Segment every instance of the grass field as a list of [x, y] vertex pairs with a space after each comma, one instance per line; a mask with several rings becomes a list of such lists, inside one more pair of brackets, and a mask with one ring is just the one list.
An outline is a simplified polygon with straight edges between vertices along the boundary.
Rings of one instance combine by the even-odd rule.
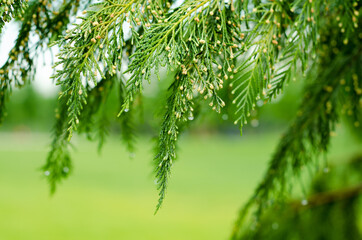
[[[92, 240], [98, 239], [163, 240], [169, 239], [176, 240], [214, 240], [227, 239], [240, 206], [245, 202], [262, 176], [269, 158], [279, 138], [277, 134], [242, 136], [186, 136], [180, 140], [179, 160], [175, 163], [167, 197], [161, 210], [157, 215], [153, 215], [157, 198], [157, 193], [153, 182], [151, 161], [152, 157], [152, 145], [148, 139], [139, 139], [136, 157], [130, 161], [126, 152], [117, 139], [108, 140], [101, 156], [97, 154], [95, 143], [91, 143], [78, 139], [74, 141], [77, 148], [73, 154], [74, 162], [74, 171], [71, 177], [62, 183], [53, 197], [49, 196], [48, 187], [39, 169], [45, 160], [50, 139], [48, 135], [32, 134], [10, 134], [0, 133], [0, 240], [50, 240], [79, 240], [83, 239]], [[346, 152], [356, 152], [360, 146], [349, 141], [344, 136], [335, 139], [332, 149], [331, 159], [342, 159]]]

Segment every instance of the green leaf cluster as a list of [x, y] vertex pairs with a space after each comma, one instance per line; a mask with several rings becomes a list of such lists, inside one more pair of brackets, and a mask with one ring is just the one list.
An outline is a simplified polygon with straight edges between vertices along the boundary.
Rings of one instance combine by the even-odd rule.
[[[258, 101], [269, 102], [284, 90], [287, 83], [299, 72], [303, 73], [308, 84], [299, 113], [294, 123], [283, 137], [274, 155], [264, 178], [247, 205], [243, 209], [235, 226], [233, 237], [237, 240], [243, 229], [244, 220], [254, 208], [256, 222], [266, 209], [275, 203], [283, 201], [289, 187], [288, 179], [298, 177], [304, 167], [310, 166], [321, 152], [327, 152], [330, 138], [341, 116], [346, 115], [354, 128], [358, 128], [361, 122], [362, 94], [361, 58], [360, 3], [355, 0], [336, 0], [328, 1], [300, 0], [248, 1], [200, 0], [171, 1], [161, 0], [101, 0], [91, 4], [87, 1], [43, 1], [31, 1], [22, 17], [19, 35], [7, 61], [0, 69], [0, 120], [5, 114], [5, 102], [13, 86], [21, 86], [34, 76], [36, 52], [50, 45], [59, 48], [52, 78], [61, 87], [52, 148], [43, 169], [54, 192], [58, 182], [71, 173], [71, 162], [69, 152], [70, 141], [75, 132], [86, 133], [90, 138], [95, 131], [102, 146], [108, 131], [108, 117], [105, 113], [106, 106], [112, 104], [118, 107], [123, 139], [131, 153], [134, 149], [135, 131], [133, 125], [134, 111], [140, 106], [145, 84], [161, 79], [160, 75], [166, 72], [173, 80], [167, 91], [167, 101], [161, 108], [163, 112], [154, 161], [155, 175], [159, 192], [158, 211], [164, 199], [172, 166], [177, 156], [176, 149], [178, 137], [198, 115], [194, 108], [205, 101], [217, 114], [224, 109], [241, 129], [247, 122]], [[108, 97], [115, 90], [118, 94], [119, 103], [109, 103]], [[28, 38], [38, 36], [38, 42], [32, 45]], [[23, 1], [12, 1], [12, 9], [17, 9], [16, 4]]]

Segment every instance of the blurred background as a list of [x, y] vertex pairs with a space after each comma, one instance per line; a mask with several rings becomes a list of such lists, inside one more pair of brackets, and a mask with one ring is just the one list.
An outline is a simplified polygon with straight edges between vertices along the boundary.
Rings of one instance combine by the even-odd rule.
[[[82, 239], [92, 240], [97, 239], [197, 240], [204, 239], [213, 240], [228, 239], [239, 209], [252, 194], [254, 189], [261, 180], [280, 137], [292, 121], [301, 102], [303, 80], [298, 78], [287, 87], [287, 91], [271, 103], [264, 106], [263, 102], [258, 102], [258, 109], [252, 113], [250, 122], [243, 130], [242, 137], [237, 126], [233, 125], [230, 114], [224, 112], [217, 114], [207, 106], [200, 106], [200, 116], [193, 121], [190, 127], [180, 138], [178, 160], [174, 165], [167, 196], [163, 206], [156, 216], [154, 212], [157, 201], [157, 192], [154, 182], [152, 161], [154, 143], [153, 138], [157, 137], [162, 114], [159, 108], [164, 98], [158, 89], [166, 89], [169, 81], [163, 81], [160, 88], [148, 87], [143, 98], [144, 108], [137, 110], [135, 127], [137, 131], [136, 148], [132, 153], [127, 152], [120, 136], [120, 124], [116, 118], [119, 108], [117, 95], [114, 91], [109, 99], [110, 105], [106, 112], [110, 119], [110, 133], [100, 154], [97, 141], [89, 141], [85, 135], [75, 136], [72, 140], [73, 148], [72, 153], [74, 170], [70, 178], [60, 184], [55, 195], [51, 196], [44, 174], [40, 169], [45, 162], [52, 138], [51, 133], [55, 119], [57, 103], [57, 89], [49, 78], [52, 72], [47, 52], [44, 57], [39, 56], [37, 76], [34, 82], [20, 90], [14, 89], [7, 107], [7, 116], [0, 130], [0, 240], [35, 239], [39, 240]], [[341, 124], [334, 135], [328, 162], [337, 164], [348, 160], [352, 156], [362, 151], [354, 136]], [[16, 26], [9, 25], [0, 48], [0, 65], [6, 60], [8, 51], [16, 36]]]
[[[214, 113], [206, 107], [201, 117], [194, 121], [189, 130], [180, 139], [178, 160], [174, 165], [168, 192], [164, 205], [157, 215], [153, 215], [157, 199], [157, 192], [153, 181], [152, 165], [154, 141], [151, 139], [156, 136], [160, 120], [159, 109], [153, 109], [159, 99], [150, 91], [143, 100], [145, 104], [136, 126], [137, 132], [136, 152], [129, 154], [120, 139], [118, 123], [116, 119], [117, 108], [110, 107], [109, 114], [114, 116], [110, 134], [101, 153], [97, 153], [97, 141], [88, 141], [84, 135], [76, 136], [72, 141], [74, 148], [72, 152], [74, 171], [71, 177], [61, 184], [54, 196], [50, 196], [47, 182], [40, 168], [45, 161], [51, 140], [51, 130], [55, 120], [56, 94], [44, 94], [35, 84], [20, 90], [14, 90], [7, 108], [8, 115], [0, 130], [0, 239], [159, 239], [206, 239], [227, 239], [230, 233], [239, 208], [250, 196], [262, 177], [272, 153], [281, 135], [287, 128], [296, 113], [301, 98], [302, 81], [291, 82], [287, 92], [270, 104], [260, 106], [241, 136], [238, 128], [229, 121], [227, 115]], [[341, 124], [336, 133], [328, 158], [330, 162], [342, 162], [348, 160], [347, 153], [353, 155], [362, 150], [351, 134]]]

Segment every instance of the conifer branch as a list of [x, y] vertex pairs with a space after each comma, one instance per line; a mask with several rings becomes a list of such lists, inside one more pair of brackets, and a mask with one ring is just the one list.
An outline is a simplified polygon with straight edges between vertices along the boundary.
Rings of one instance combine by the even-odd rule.
[[[116, 75], [110, 77], [110, 74], [106, 74], [106, 77], [101, 80], [95, 87], [87, 86], [86, 88], [87, 90], [86, 97], [87, 95], [86, 102], [93, 107], [89, 108], [85, 108], [81, 111], [79, 119], [79, 126], [78, 133], [86, 133], [91, 140], [91, 133], [94, 129], [94, 125], [97, 125], [98, 120], [107, 123], [106, 116], [98, 116], [99, 115], [103, 115], [102, 111], [104, 110], [107, 100], [111, 93], [113, 85], [117, 79]], [[101, 132], [102, 130], [106, 131], [105, 126], [104, 127], [99, 124], [98, 135], [99, 133], [99, 140], [103, 141], [101, 137], [105, 135]], [[99, 117], [100, 119], [96, 118]]]
[[176, 158], [176, 143], [179, 133], [179, 125], [181, 121], [187, 121], [192, 114], [193, 109], [192, 106], [193, 104], [191, 100], [187, 99], [183, 91], [192, 85], [189, 76], [181, 74], [181, 69], [177, 73], [174, 81], [170, 87], [169, 91], [171, 93], [167, 101], [166, 110], [161, 129], [158, 143], [157, 154], [154, 160], [156, 168], [156, 179], [159, 192], [159, 199], [156, 208], [156, 213], [161, 206], [165, 196], [168, 182], [168, 180], [173, 162]]
[[[347, 43], [343, 40], [343, 36], [336, 37], [338, 30], [328, 28], [323, 31], [321, 44], [327, 43], [328, 45], [331, 38], [338, 39], [338, 53], [328, 53], [321, 50], [320, 66], [323, 66], [313, 82], [307, 88], [303, 103], [300, 108], [299, 115], [293, 124], [282, 138], [272, 159], [266, 174], [263, 179], [262, 183], [256, 189], [253, 196], [240, 212], [239, 217], [235, 225], [232, 239], [237, 239], [247, 216], [252, 209], [255, 211], [256, 221], [269, 206], [271, 202], [283, 201], [286, 190], [291, 181], [290, 176], [296, 177], [300, 175], [303, 167], [311, 164], [313, 160], [320, 155], [320, 153], [327, 152], [331, 136], [335, 126], [338, 121], [338, 109], [342, 106], [351, 106], [355, 103], [360, 102], [362, 98], [362, 92], [359, 86], [362, 86], [361, 72], [359, 69], [359, 64], [362, 60], [362, 50], [360, 42], [356, 37], [352, 43]], [[360, 103], [358, 109], [354, 109], [357, 116], [361, 116], [362, 106]], [[358, 124], [362, 119], [357, 119]], [[354, 92], [349, 91], [354, 88]]]
[[101, 151], [106, 140], [106, 138], [109, 134], [109, 128], [110, 122], [107, 116], [105, 108], [104, 108], [101, 113], [101, 115], [98, 121], [98, 131], [97, 135], [98, 141], [98, 152], [101, 153]]
[[[146, 79], [149, 83], [152, 69], [155, 68], [158, 75], [160, 66], [166, 65], [165, 59], [168, 57], [168, 62], [173, 65], [178, 65], [180, 61], [179, 54], [185, 52], [183, 48], [177, 50], [180, 46], [176, 44], [176, 39], [180, 37], [184, 39], [183, 32], [183, 28], [186, 23], [194, 20], [196, 11], [203, 7], [203, 6], [210, 1], [204, 0], [200, 2], [194, 1], [186, 1], [180, 8], [173, 12], [169, 16], [165, 16], [163, 12], [159, 12], [160, 16], [153, 10], [152, 12], [157, 20], [152, 26], [142, 37], [135, 52], [131, 57], [132, 61], [128, 68], [127, 72], [131, 72], [132, 76], [127, 82], [128, 93], [123, 106], [119, 115], [126, 109], [128, 109], [136, 94], [142, 90], [142, 81]], [[167, 52], [175, 52], [175, 54], [168, 54], [166, 58]]]
[[[176, 158], [177, 138], [183, 124], [193, 119], [193, 104], [205, 100], [216, 113], [231, 99], [221, 99], [218, 92], [228, 80], [233, 94], [232, 100], [235, 105], [236, 123], [245, 124], [258, 99], [269, 101], [278, 95], [300, 66], [303, 71], [314, 68], [306, 63], [313, 62], [335, 68], [317, 75], [326, 82], [313, 82], [295, 124], [283, 138], [266, 174], [265, 180], [256, 191], [254, 198], [248, 204], [246, 209], [254, 207], [261, 213], [271, 199], [279, 200], [286, 187], [286, 174], [299, 174], [299, 168], [310, 163], [310, 156], [300, 150], [310, 150], [314, 157], [320, 150], [327, 151], [330, 133], [339, 116], [335, 106], [342, 105], [342, 112], [346, 112], [357, 126], [360, 122], [361, 94], [360, 72], [349, 74], [342, 67], [349, 66], [350, 58], [337, 57], [339, 51], [348, 56], [356, 56], [360, 53], [342, 52], [343, 46], [354, 46], [359, 50], [359, 44], [350, 42], [351, 38], [358, 39], [359, 9], [359, 3], [352, 0], [314, 1], [306, 0], [284, 1], [257, 1], [185, 0], [177, 7], [173, 6], [174, 1], [160, 0], [103, 0], [91, 5], [69, 0], [61, 2], [43, 0], [31, 2], [23, 15], [19, 36], [7, 62], [0, 69], [0, 120], [4, 117], [5, 101], [13, 86], [21, 86], [35, 75], [35, 53], [46, 45], [56, 45], [60, 48], [53, 78], [61, 88], [54, 140], [44, 170], [54, 192], [57, 182], [68, 175], [71, 165], [68, 149], [69, 142], [76, 131], [89, 133], [93, 130], [92, 123], [98, 126], [96, 130], [101, 146], [107, 133], [107, 118], [103, 111], [107, 97], [115, 86], [120, 82], [119, 97], [120, 110], [119, 115], [122, 128], [122, 137], [131, 152], [134, 144], [133, 109], [135, 98], [142, 97], [143, 81], [151, 82], [165, 68], [170, 72], [176, 71], [176, 76], [169, 90], [166, 111], [161, 125], [156, 156], [154, 160], [159, 196], [156, 212], [160, 207], [165, 196], [172, 164]], [[24, 9], [25, 1], [10, 0], [0, 6], [0, 30], [4, 23]], [[331, 56], [322, 51], [325, 34], [323, 26], [334, 26], [339, 34], [334, 33], [335, 42], [326, 42], [335, 48]], [[79, 8], [86, 9], [71, 29], [65, 30]], [[41, 40], [34, 45], [30, 45], [29, 38], [34, 32]], [[349, 94], [343, 94], [341, 89], [349, 87]], [[335, 77], [347, 75], [343, 81]], [[123, 73], [128, 79], [123, 84]], [[126, 24], [130, 29], [129, 33], [124, 29]], [[127, 67], [126, 71], [122, 73], [122, 67]], [[332, 63], [326, 61], [336, 58]], [[240, 227], [240, 220], [235, 227]]]
[[[56, 43], [61, 47], [61, 51], [58, 57], [60, 59], [56, 65], [61, 67], [53, 77], [65, 89], [61, 96], [62, 97], [73, 92], [78, 92], [83, 91], [83, 79], [87, 82], [91, 81], [96, 85], [99, 80], [98, 73], [100, 74], [100, 78], [104, 78], [107, 70], [111, 76], [115, 74], [121, 69], [123, 49], [121, 48], [126, 44], [123, 31], [123, 23], [127, 21], [133, 26], [140, 26], [143, 18], [143, 13], [147, 2], [132, 0], [130, 1], [121, 0], [117, 1], [106, 1], [90, 6], [97, 11], [84, 11], [85, 17], [81, 17], [82, 22], [69, 31], [67, 35]], [[69, 125], [67, 129], [69, 132], [69, 141], [73, 133], [77, 128], [79, 112], [85, 103], [83, 98], [77, 97], [68, 101], [68, 109]], [[132, 30], [132, 39], [136, 39], [138, 34], [135, 30]]]
[[2, 0], [2, 2], [0, 2], [0, 35], [2, 32], [2, 28], [4, 27], [5, 23], [9, 22], [14, 18], [21, 18], [25, 11], [28, 6], [28, 0]]
[[64, 178], [68, 177], [72, 170], [72, 166], [70, 157], [69, 152], [69, 143], [66, 139], [68, 138], [68, 132], [65, 132], [64, 129], [67, 123], [67, 116], [66, 114], [67, 106], [64, 102], [60, 102], [58, 111], [56, 113], [56, 123], [54, 127], [54, 135], [53, 140], [51, 145], [51, 149], [47, 157], [46, 163], [42, 168], [43, 172], [47, 179], [50, 185], [51, 194], [55, 193], [56, 188], [58, 183]]
[[[362, 195], [361, 175], [360, 173], [362, 156], [358, 155], [346, 163], [327, 167], [328, 171], [321, 173], [314, 177], [309, 190], [309, 196], [302, 200], [291, 200], [282, 205], [271, 206], [261, 218], [257, 225], [252, 226], [253, 230], [244, 232], [238, 239], [261, 239], [265, 240], [272, 239], [288, 238], [299, 239], [319, 239], [323, 238], [330, 239], [340, 239], [348, 236], [349, 239], [361, 239], [361, 234], [358, 228], [359, 217], [356, 213], [360, 212], [360, 202]], [[320, 226], [312, 231], [308, 231], [317, 224]], [[336, 179], [339, 185], [336, 189]]]
[[303, 209], [316, 207], [334, 202], [338, 202], [342, 200], [355, 197], [362, 194], [362, 184], [358, 185], [341, 189], [337, 190], [329, 191], [315, 194], [309, 197], [308, 198], [307, 203], [308, 201], [308, 206], [304, 206], [299, 202], [301, 201], [295, 201], [290, 203], [291, 207], [297, 211], [300, 209]]
[[[129, 109], [125, 109], [124, 112], [119, 118], [121, 126], [121, 138], [124, 143], [126, 146], [127, 150], [130, 154], [130, 157], [132, 157], [135, 147], [135, 137], [136, 139], [134, 124], [134, 109], [131, 105]], [[121, 78], [119, 82], [119, 88], [120, 108], [121, 108], [125, 101], [126, 95], [127, 94], [125, 85], [122, 78]]]
[[[33, 79], [35, 75], [36, 69], [35, 64], [37, 60], [37, 51], [43, 50], [45, 45], [49, 44], [61, 34], [64, 32], [69, 22], [70, 13], [79, 6], [79, 1], [66, 1], [59, 7], [57, 12], [53, 11], [50, 2], [47, 6], [46, 1], [32, 1], [27, 8], [25, 12], [21, 17], [22, 21], [18, 36], [6, 62], [0, 68], [0, 94], [1, 98], [0, 105], [0, 124], [3, 119], [5, 114], [5, 107], [6, 101], [9, 96], [13, 86], [20, 88]], [[34, 33], [39, 39], [37, 42], [30, 44], [29, 40]]]
[[[245, 20], [242, 26], [247, 30], [242, 33], [245, 38], [243, 42], [246, 52], [239, 60], [240, 64], [236, 68], [236, 75], [231, 84], [233, 88], [232, 94], [234, 95], [233, 104], [237, 104], [235, 112], [238, 116], [234, 123], [240, 122], [241, 127], [246, 123], [251, 111], [255, 109], [256, 101], [261, 98], [265, 101], [269, 101], [279, 93], [283, 88], [285, 83], [290, 79], [292, 72], [292, 68], [300, 61], [302, 64], [302, 70], [306, 69], [305, 63], [308, 57], [307, 53], [313, 51], [316, 47], [317, 42], [312, 40], [315, 35], [315, 28], [320, 24], [312, 20], [306, 21], [306, 19], [313, 19], [314, 14], [318, 14], [313, 8], [319, 9], [322, 6], [306, 1], [300, 1], [290, 6], [278, 1], [270, 3], [258, 4], [254, 10], [241, 17]], [[296, 16], [292, 13], [296, 11], [301, 12]], [[259, 19], [254, 23], [249, 23], [254, 19]], [[309, 42], [314, 42], [311, 48]]]

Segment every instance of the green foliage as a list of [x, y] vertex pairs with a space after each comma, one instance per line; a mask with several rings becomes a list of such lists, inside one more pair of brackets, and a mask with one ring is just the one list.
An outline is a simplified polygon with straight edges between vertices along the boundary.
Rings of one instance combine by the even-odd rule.
[[[43, 1], [31, 1], [24, 12], [19, 19], [21, 22], [19, 33], [14, 45], [9, 54], [9, 57], [3, 66], [0, 67], [0, 122], [3, 121], [5, 114], [5, 104], [13, 86], [20, 88], [23, 86], [35, 76], [37, 55], [43, 49], [65, 31], [67, 25], [70, 21], [69, 16], [72, 11], [75, 13], [80, 1], [65, 1], [59, 7], [59, 4], [52, 5], [49, 1], [45, 0]], [[31, 41], [29, 40], [35, 38], [36, 42]], [[1, 23], [0, 25], [0, 31], [2, 28]], [[18, 3], [19, 1], [14, 1]]]
[[25, 13], [25, 9], [27, 8], [27, 0], [2, 0], [0, 3], [0, 34], [2, 33], [2, 29], [5, 24], [5, 23], [10, 22], [13, 18], [20, 17]]
[[[327, 152], [330, 141], [330, 136], [334, 135], [335, 126], [338, 122], [341, 113], [346, 113], [347, 117], [351, 119], [355, 127], [359, 127], [361, 121], [362, 93], [362, 76], [360, 66], [362, 60], [360, 38], [360, 32], [355, 32], [355, 36], [347, 43], [340, 34], [339, 29], [335, 29], [335, 20], [330, 19], [321, 31], [321, 39], [320, 43], [322, 48], [318, 53], [320, 57], [319, 62], [314, 71], [310, 71], [309, 78], [312, 79], [305, 90], [305, 96], [300, 107], [297, 118], [282, 138], [272, 158], [267, 172], [262, 182], [257, 188], [253, 196], [241, 211], [234, 230], [233, 239], [237, 239], [247, 216], [252, 208], [255, 212], [254, 221], [258, 221], [264, 210], [285, 198], [285, 192], [295, 184], [293, 178], [299, 179], [303, 169], [309, 165], [319, 154]], [[328, 50], [329, 46], [334, 46], [333, 51]]]
[[67, 141], [69, 134], [67, 131], [65, 133], [63, 130], [66, 126], [66, 122], [64, 118], [66, 115], [67, 104], [60, 102], [60, 109], [58, 110], [56, 115], [57, 119], [56, 123], [54, 127], [54, 137], [51, 146], [51, 150], [48, 155], [46, 163], [42, 168], [44, 172], [45, 176], [47, 176], [50, 186], [50, 190], [52, 194], [55, 192], [57, 184], [60, 180], [68, 176], [72, 169], [71, 161], [69, 153], [69, 142]]
[[[177, 138], [195, 117], [194, 108], [205, 102], [216, 112], [232, 113], [229, 117], [242, 128], [247, 122], [258, 101], [269, 102], [280, 93], [299, 70], [308, 76], [308, 86], [305, 91], [305, 97], [295, 122], [283, 137], [272, 159], [264, 179], [247, 205], [241, 212], [233, 236], [236, 240], [242, 232], [243, 220], [253, 208], [256, 213], [256, 221], [273, 202], [282, 202], [289, 186], [289, 178], [299, 178], [302, 167], [309, 166], [320, 153], [328, 150], [330, 136], [341, 115], [346, 112], [356, 129], [361, 123], [362, 92], [361, 59], [360, 2], [353, 0], [314, 1], [310, 0], [268, 1], [252, 1], [186, 0], [178, 4], [162, 0], [103, 0], [89, 6], [78, 1], [49, 2], [45, 1], [32, 1], [22, 18], [19, 36], [7, 62], [0, 69], [0, 118], [4, 116], [5, 102], [12, 86], [21, 86], [34, 75], [32, 48], [36, 50], [45, 44], [60, 47], [53, 78], [61, 88], [54, 140], [44, 170], [54, 191], [57, 183], [69, 174], [71, 167], [69, 152], [69, 142], [76, 131], [86, 133], [97, 132], [101, 147], [107, 133], [108, 116], [103, 112], [107, 107], [107, 99], [114, 88], [119, 92], [119, 115], [122, 128], [122, 136], [129, 150], [133, 152], [135, 135], [133, 125], [134, 109], [140, 106], [145, 82], [151, 83], [155, 79], [161, 80], [160, 73], [164, 71], [175, 77], [169, 88], [156, 149], [154, 162], [159, 195], [157, 211], [163, 202], [172, 165], [176, 158]], [[38, 35], [39, 41], [33, 46], [29, 45], [30, 33]], [[82, 17], [77, 13], [81, 7]], [[54, 6], [61, 10], [55, 13]], [[77, 15], [77, 21], [71, 18]]]
[[162, 123], [157, 152], [158, 152], [157, 156], [155, 157], [156, 175], [159, 192], [159, 202], [156, 211], [159, 209], [165, 196], [168, 178], [173, 162], [176, 158], [176, 143], [179, 132], [179, 122], [193, 118], [192, 107], [193, 103], [188, 99], [184, 97], [185, 93], [182, 92], [183, 88], [187, 89], [191, 85], [190, 78], [184, 75], [182, 75], [180, 70], [176, 75], [175, 81], [171, 84], [170, 90], [171, 94], [167, 101], [166, 112]]
[[[362, 193], [361, 177], [360, 173], [362, 165], [362, 156], [356, 156], [347, 164], [339, 164], [343, 166], [333, 166], [326, 168], [324, 172], [317, 175], [312, 184], [308, 199], [288, 202], [283, 208], [271, 208], [263, 217], [258, 225], [254, 226], [254, 231], [250, 231], [243, 235], [240, 239], [310, 239], [329, 239], [333, 240], [348, 239], [361, 239], [362, 235], [358, 227], [359, 223], [360, 204]], [[274, 218], [277, 214], [278, 219]]]

